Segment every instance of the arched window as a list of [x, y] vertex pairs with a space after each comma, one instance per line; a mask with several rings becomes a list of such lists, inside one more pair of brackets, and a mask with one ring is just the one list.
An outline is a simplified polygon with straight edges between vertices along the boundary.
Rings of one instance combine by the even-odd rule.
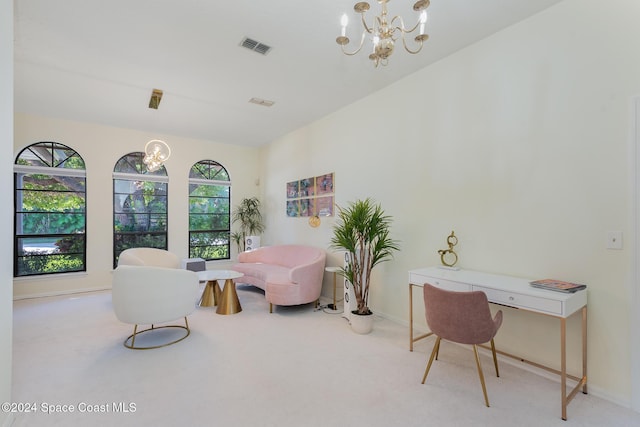
[[209, 260], [230, 259], [230, 192], [231, 184], [229, 176], [225, 168], [217, 162], [209, 160], [204, 160], [197, 163], [191, 168], [189, 176], [189, 257]]
[[60, 273], [86, 271], [86, 174], [84, 160], [76, 151], [65, 145], [55, 142], [39, 142], [24, 148], [16, 157], [14, 168], [15, 229], [14, 234], [14, 277]]
[[149, 247], [163, 249], [168, 249], [167, 230], [168, 175], [164, 166], [153, 172], [149, 171], [143, 161], [144, 152], [132, 152], [119, 159], [114, 167], [113, 178], [114, 244], [113, 267], [117, 266], [118, 257], [123, 250], [134, 247]]

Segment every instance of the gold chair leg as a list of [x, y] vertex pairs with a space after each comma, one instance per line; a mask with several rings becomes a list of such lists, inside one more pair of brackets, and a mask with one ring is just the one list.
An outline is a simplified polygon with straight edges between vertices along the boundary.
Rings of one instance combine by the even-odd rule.
[[137, 332], [137, 324], [135, 324], [134, 327], [134, 331], [132, 337], [132, 341], [131, 346], [134, 347], [135, 347], [135, 339]]
[[484, 378], [482, 370], [476, 345], [473, 345], [473, 348], [474, 352], [479, 375], [481, 383], [485, 401], [487, 407], [490, 407], [486, 389]]
[[[171, 325], [156, 327], [153, 323], [149, 329], [138, 330], [138, 324], [135, 324], [133, 334], [129, 336], [124, 340], [123, 345], [128, 348], [134, 350], [146, 350], [158, 348], [174, 344], [178, 342], [183, 340], [190, 335], [190, 330], [188, 322], [186, 315], [184, 318], [185, 326], [175, 325]], [[164, 329], [167, 328], [176, 328], [185, 330], [186, 332], [183, 336], [175, 340], [170, 342], [152, 346], [136, 347], [135, 342], [137, 337], [147, 332], [152, 332], [160, 329]], [[131, 342], [129, 345], [129, 340]]]
[[496, 372], [496, 376], [498, 377], [500, 376], [499, 373], [498, 365], [494, 341], [492, 338], [491, 342], [491, 346], [493, 357]]
[[424, 384], [426, 380], [429, 371], [435, 356], [438, 352], [441, 338], [437, 337], [429, 360], [422, 380], [422, 384]]
[[273, 311], [273, 305], [271, 302], [269, 306], [270, 307], [270, 311], [268, 312], [272, 313]]

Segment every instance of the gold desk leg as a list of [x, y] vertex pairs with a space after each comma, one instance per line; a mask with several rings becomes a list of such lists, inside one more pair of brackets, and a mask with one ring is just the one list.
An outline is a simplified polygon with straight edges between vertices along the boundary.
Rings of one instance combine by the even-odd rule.
[[218, 305], [218, 301], [220, 300], [221, 291], [217, 280], [209, 280], [206, 284], [200, 302], [200, 306], [205, 307], [210, 307]]
[[413, 343], [427, 337], [428, 337], [434, 334], [430, 332], [414, 337], [413, 318], [413, 299], [412, 294], [414, 286], [416, 287], [420, 285], [415, 285], [410, 283], [409, 286], [409, 329], [410, 351], [413, 351]]
[[409, 314], [410, 320], [409, 318], [410, 340], [410, 351], [413, 351], [413, 344], [414, 340], [413, 335], [413, 304], [412, 291], [413, 287], [411, 283], [409, 285]]
[[242, 310], [240, 302], [237, 294], [235, 282], [231, 279], [227, 279], [225, 282], [224, 288], [217, 308], [216, 313], [225, 315], [238, 313]]
[[585, 394], [589, 393], [587, 391], [587, 306], [585, 305], [582, 310], [582, 353], [583, 383], [583, 388], [582, 392]]
[[567, 402], [566, 379], [566, 321], [565, 317], [560, 319], [561, 325], [561, 390], [562, 419], [566, 421], [567, 419]]

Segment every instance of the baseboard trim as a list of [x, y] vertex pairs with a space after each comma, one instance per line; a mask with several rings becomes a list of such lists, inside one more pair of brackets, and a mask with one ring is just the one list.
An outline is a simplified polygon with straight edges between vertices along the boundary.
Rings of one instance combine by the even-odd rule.
[[75, 294], [80, 294], [103, 291], [112, 289], [110, 287], [101, 287], [99, 288], [86, 288], [76, 289], [64, 291], [55, 291], [40, 293], [29, 294], [16, 296], [14, 295], [13, 301], [21, 300], [41, 298], [60, 296], [70, 295]]

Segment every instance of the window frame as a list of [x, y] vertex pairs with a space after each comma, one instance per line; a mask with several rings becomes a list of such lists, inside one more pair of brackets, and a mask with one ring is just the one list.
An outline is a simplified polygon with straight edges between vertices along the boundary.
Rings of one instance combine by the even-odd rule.
[[[86, 164], [81, 155], [74, 149], [64, 144], [53, 141], [41, 141], [29, 145], [21, 150], [15, 158], [13, 169], [14, 177], [14, 205], [13, 278], [24, 278], [47, 275], [86, 272], [87, 268], [87, 197]], [[24, 192], [40, 192], [81, 194], [82, 205], [70, 212], [63, 207], [58, 211], [47, 210], [37, 211], [29, 211], [24, 208]], [[63, 225], [66, 227], [80, 227], [72, 232], [59, 232], [33, 233], [25, 232], [25, 219], [32, 215], [46, 214], [49, 218], [56, 215], [63, 217], [75, 216], [80, 218], [79, 223]], [[50, 177], [62, 177], [80, 181], [82, 190], [70, 188], [67, 183], [59, 182], [66, 189], [36, 188], [26, 188], [23, 179], [25, 175], [42, 175]], [[49, 252], [26, 254], [24, 243], [28, 240], [51, 240], [57, 248]], [[56, 259], [72, 265], [79, 261], [78, 267], [62, 269], [56, 269]], [[40, 264], [39, 268], [34, 266], [30, 272], [24, 273], [30, 257], [35, 265]], [[74, 158], [79, 159], [80, 163], [74, 167], [72, 162], [67, 162]], [[42, 262], [46, 263], [52, 270], [45, 272]], [[61, 251], [61, 246], [65, 244], [65, 238], [68, 248]], [[35, 162], [40, 165], [21, 164], [22, 161], [26, 163]], [[34, 261], [39, 258], [45, 261]], [[37, 146], [44, 150], [36, 150]]]
[[[189, 205], [188, 206], [188, 244], [189, 258], [202, 258], [208, 261], [228, 260], [231, 259], [231, 189], [232, 191], [231, 179], [227, 170], [221, 163], [213, 160], [201, 160], [192, 166], [189, 173], [188, 192]], [[208, 214], [206, 213], [196, 213], [192, 212], [192, 200], [202, 198], [217, 199], [225, 199], [227, 204], [226, 228], [192, 229], [192, 224], [196, 214], [199, 218]], [[192, 185], [201, 186], [220, 186], [227, 187], [227, 197], [212, 196], [208, 197], [200, 195], [196, 196], [192, 195]], [[226, 234], [226, 244], [216, 245], [199, 245], [193, 243], [199, 240], [195, 236], [199, 234], [221, 234]], [[216, 257], [202, 257], [202, 252], [208, 248], [213, 251], [221, 247], [226, 249], [226, 256]], [[208, 213], [213, 216], [210, 221], [211, 224], [215, 223], [215, 213]], [[227, 179], [216, 179], [221, 177]], [[198, 248], [205, 248], [199, 251]]]
[[[123, 250], [133, 247], [141, 247], [135, 245], [129, 246], [119, 251], [119, 246], [118, 241], [122, 240], [123, 236], [132, 237], [137, 240], [136, 236], [149, 239], [148, 241], [154, 240], [158, 237], [163, 237], [164, 244], [160, 245], [151, 245], [145, 244], [144, 247], [152, 247], [160, 249], [168, 250], [169, 194], [169, 178], [164, 164], [157, 170], [152, 172], [148, 171], [147, 167], [143, 160], [145, 154], [142, 152], [130, 152], [118, 159], [115, 164], [112, 176], [112, 202], [113, 216], [112, 214], [113, 225], [112, 229], [113, 235], [113, 269], [117, 267], [119, 255]], [[143, 214], [149, 216], [149, 224], [151, 224], [151, 215], [164, 217], [164, 231], [117, 231], [116, 227], [120, 224], [116, 217], [127, 213], [117, 211], [116, 206], [116, 200], [118, 195], [128, 195], [127, 199], [136, 193], [116, 191], [117, 181], [128, 181], [142, 183], [153, 183], [154, 185], [159, 183], [164, 185], [164, 194], [160, 194], [154, 193], [151, 195], [154, 199], [159, 196], [165, 198], [164, 207], [164, 213], [152, 212], [146, 211], [139, 214], [134, 211], [128, 213], [131, 215], [138, 215]], [[116, 170], [121, 163], [129, 165], [134, 172], [125, 172]], [[120, 210], [124, 210], [123, 206]]]

